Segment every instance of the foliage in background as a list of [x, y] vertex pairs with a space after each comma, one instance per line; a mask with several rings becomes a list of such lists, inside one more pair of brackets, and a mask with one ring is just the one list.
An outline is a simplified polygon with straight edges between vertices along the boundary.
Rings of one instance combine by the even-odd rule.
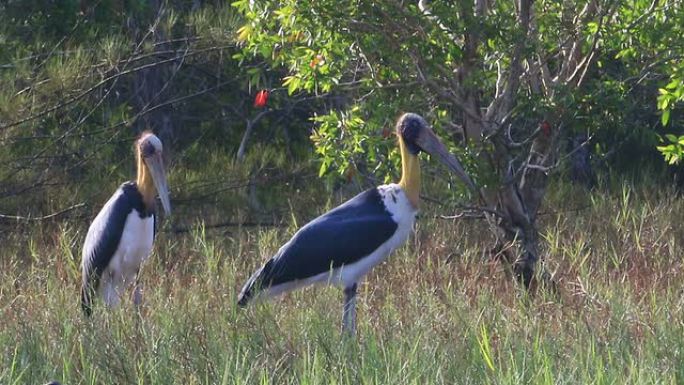
[[[412, 44], [421, 46], [427, 59], [439, 63], [459, 55], [452, 44], [448, 44], [442, 39], [425, 44], [423, 36], [411, 38], [397, 46], [396, 37], [387, 31], [394, 31], [394, 26], [384, 25], [387, 19], [395, 18], [399, 22], [409, 18], [409, 23], [415, 23], [421, 16], [416, 4], [408, 3], [399, 7], [391, 2], [364, 3], [348, 2], [302, 2], [290, 1], [278, 2], [241, 0], [232, 3], [247, 20], [237, 34], [243, 48], [243, 56], [263, 58], [273, 66], [290, 71], [282, 80], [291, 95], [301, 92], [321, 95], [332, 93], [343, 96], [329, 110], [314, 117], [316, 128], [312, 138], [320, 162], [319, 175], [348, 178], [355, 177], [374, 182], [387, 181], [397, 176], [399, 160], [394, 138], [394, 124], [400, 113], [408, 111], [418, 112], [428, 117], [442, 136], [457, 136], [450, 124], [450, 115], [455, 112], [437, 102], [438, 97], [419, 86], [412, 63], [413, 59], [405, 52], [405, 46]], [[454, 152], [464, 152], [453, 145]]]
[[[443, 138], [449, 138], [451, 150], [469, 159], [467, 167], [483, 185], [493, 183], [486, 167], [476, 160], [479, 149], [463, 149], [463, 113], [448, 96], [426, 87], [424, 76], [435, 82], [449, 66], [463, 60], [465, 46], [451, 39], [467, 28], [476, 30], [486, 41], [477, 55], [483, 60], [470, 75], [465, 85], [487, 96], [496, 85], [496, 67], [507, 62], [506, 52], [517, 39], [511, 3], [499, 2], [485, 22], [457, 17], [456, 4], [428, 3], [428, 15], [414, 2], [280, 2], [274, 7], [267, 1], [200, 1], [88, 2], [80, 1], [46, 2], [31, 0], [0, 3], [0, 193], [0, 212], [38, 215], [52, 212], [79, 202], [104, 198], [100, 186], [107, 185], [107, 191], [133, 174], [130, 142], [141, 129], [153, 128], [166, 143], [173, 172], [181, 167], [192, 171], [171, 178], [183, 183], [211, 183], [200, 167], [213, 162], [234, 163], [243, 171], [223, 177], [224, 184], [243, 176], [254, 178], [262, 162], [244, 155], [254, 146], [267, 146], [267, 154], [284, 152], [289, 164], [307, 161], [314, 152], [319, 174], [366, 184], [391, 180], [398, 174], [398, 158], [392, 133], [395, 120], [401, 111], [417, 111], [428, 117]], [[570, 113], [565, 122], [569, 135], [584, 133], [591, 139], [592, 151], [618, 170], [640, 167], [645, 159], [655, 165], [650, 149], [658, 144], [654, 133], [666, 134], [657, 122], [667, 122], [675, 140], [660, 147], [674, 160], [678, 159], [681, 121], [682, 74], [681, 1], [620, 1], [612, 23], [588, 26], [587, 35], [602, 27], [596, 62], [587, 77], [584, 91], [562, 99]], [[533, 131], [547, 107], [533, 94], [522, 93], [513, 117], [522, 137]], [[562, 19], [563, 9], [552, 3], [540, 2], [539, 29], [549, 33], [548, 50], [557, 47], [552, 26]], [[265, 110], [252, 106], [255, 93], [263, 88], [271, 93]], [[174, 194], [185, 200], [197, 191], [178, 188]], [[428, 69], [421, 74], [415, 64]], [[21, 204], [31, 200], [31, 209]]]
[[[336, 107], [347, 112], [330, 111], [328, 116], [319, 116], [314, 142], [321, 160], [321, 171], [334, 171], [333, 175], [348, 176], [350, 164], [364, 172], [366, 163], [373, 165], [372, 170], [387, 175], [388, 168], [375, 169], [388, 157], [392, 147], [387, 145], [380, 133], [390, 128], [399, 111], [418, 111], [428, 116], [443, 134], [459, 139], [457, 123], [462, 119], [462, 112], [453, 107], [448, 94], [441, 95], [430, 91], [418, 78], [422, 75], [435, 78], [447, 75], [444, 71], [463, 58], [464, 42], [455, 45], [452, 36], [467, 28], [476, 29], [487, 43], [478, 54], [481, 59], [467, 84], [483, 94], [491, 94], [496, 86], [496, 67], [507, 64], [505, 54], [518, 37], [513, 24], [511, 3], [497, 2], [488, 18], [467, 21], [459, 16], [458, 7], [435, 2], [429, 12], [430, 17], [437, 17], [441, 24], [430, 23], [416, 2], [391, 1], [362, 3], [352, 2], [251, 1], [241, 0], [232, 3], [248, 20], [239, 30], [238, 39], [242, 42], [245, 55], [263, 58], [273, 65], [290, 71], [282, 80], [289, 92], [344, 92], [347, 97], [345, 104]], [[658, 134], [664, 133], [658, 122], [667, 122], [676, 101], [682, 98], [681, 85], [682, 42], [683, 8], [681, 1], [655, 1], [635, 0], [615, 2], [612, 16], [601, 24], [589, 23], [585, 32], [587, 43], [598, 32], [596, 65], [590, 68], [583, 88], [562, 98], [568, 142], [572, 136], [581, 134], [590, 137], [594, 154], [620, 170], [638, 169], [646, 161], [652, 162]], [[558, 25], [565, 23], [567, 9], [552, 2], [540, 2], [536, 7], [538, 28], [545, 40], [541, 42], [551, 57], [564, 39], [558, 33]], [[538, 121], [549, 107], [532, 93], [520, 95], [513, 119], [520, 127]], [[422, 60], [426, 62], [427, 74], [417, 73], [416, 64]], [[410, 47], [419, 46], [420, 57], [412, 57]], [[358, 120], [356, 125], [347, 127], [351, 114]], [[402, 25], [396, 28], [391, 20], [398, 20]], [[655, 98], [662, 113], [656, 111]], [[682, 122], [674, 122], [675, 130]]]
[[[103, 202], [120, 182], [134, 177], [133, 138], [144, 129], [152, 129], [162, 138], [169, 163], [173, 199], [178, 205], [199, 206], [216, 204], [217, 196], [233, 210], [249, 204], [256, 211], [268, 211], [282, 186], [296, 178], [294, 174], [309, 155], [309, 118], [317, 108], [317, 99], [299, 99], [287, 96], [286, 90], [274, 87], [265, 108], [255, 108], [252, 103], [258, 87], [267, 87], [283, 75], [267, 69], [258, 61], [240, 62], [232, 58], [237, 52], [234, 41], [238, 17], [230, 5], [222, 1], [60, 2], [13, 1], [0, 3], [0, 174], [0, 214], [35, 216], [51, 213], [81, 202]], [[265, 187], [270, 178], [284, 182], [275, 189]], [[225, 191], [239, 192], [226, 196]], [[89, 209], [98, 210], [99, 203]]]
[[[683, 135], [684, 116], [681, 102], [684, 96], [684, 60], [684, 4], [681, 0], [659, 1], [632, 0], [620, 2], [615, 22], [607, 25], [608, 30], [603, 39], [602, 55], [598, 59], [597, 75], [589, 77], [593, 84], [594, 105], [602, 114], [587, 114], [586, 118], [598, 117], [596, 123], [605, 127], [591, 130], [601, 138], [601, 143], [606, 152], [610, 151], [611, 143], [621, 143], [623, 155], [617, 154], [617, 161], [621, 163], [633, 163], [637, 166], [645, 161], [653, 161], [653, 157], [633, 156], [646, 152], [647, 147], [654, 147], [661, 142], [671, 143], [657, 147], [669, 163], [675, 162], [682, 154], [673, 136], [664, 134], [670, 133]], [[602, 115], [610, 119], [601, 119]]]

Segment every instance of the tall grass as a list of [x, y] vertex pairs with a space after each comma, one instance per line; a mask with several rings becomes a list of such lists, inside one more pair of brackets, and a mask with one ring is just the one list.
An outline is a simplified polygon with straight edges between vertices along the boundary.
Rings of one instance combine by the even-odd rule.
[[[586, 192], [566, 186], [552, 192], [540, 218], [547, 268], [554, 272], [561, 291], [557, 298], [542, 291], [529, 296], [507, 278], [501, 265], [489, 258], [490, 239], [485, 225], [475, 220], [438, 220], [436, 207], [425, 207], [413, 238], [385, 263], [377, 267], [360, 287], [358, 339], [345, 338], [340, 331], [342, 294], [334, 288], [308, 288], [247, 309], [236, 308], [236, 294], [244, 280], [293, 233], [295, 227], [209, 229], [199, 224], [184, 234], [160, 233], [156, 241], [155, 253], [143, 270], [144, 306], [137, 312], [128, 298], [118, 310], [106, 311], [100, 306], [90, 320], [82, 317], [78, 303], [79, 253], [87, 223], [63, 223], [59, 227], [38, 225], [26, 233], [8, 234], [0, 251], [0, 384], [38, 384], [56, 379], [64, 384], [360, 384], [675, 384], [684, 382], [684, 277], [680, 250], [684, 227], [678, 219], [684, 217], [684, 205], [672, 191], [638, 190], [625, 183], [612, 192]], [[300, 217], [295, 209], [286, 223], [303, 223], [311, 217]]]

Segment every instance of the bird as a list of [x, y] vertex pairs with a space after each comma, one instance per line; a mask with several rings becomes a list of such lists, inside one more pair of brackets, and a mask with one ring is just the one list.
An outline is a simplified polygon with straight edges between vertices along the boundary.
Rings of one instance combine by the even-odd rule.
[[137, 281], [141, 265], [149, 256], [152, 250], [155, 234], [156, 208], [156, 195], [159, 195], [164, 212], [169, 216], [171, 209], [166, 177], [162, 156], [162, 141], [150, 131], [144, 131], [135, 142], [135, 149], [137, 164], [137, 177], [135, 181], [128, 181], [122, 184], [104, 205], [89, 227], [82, 250], [82, 272], [81, 305], [83, 311], [87, 316], [91, 316], [93, 299], [96, 294], [101, 295], [105, 304], [111, 308], [118, 307], [123, 290], [131, 284], [135, 284], [133, 300], [137, 307], [142, 301], [142, 290]]
[[356, 331], [356, 300], [358, 283], [372, 268], [387, 258], [390, 253], [404, 244], [413, 228], [419, 207], [421, 176], [418, 154], [423, 151], [438, 158], [472, 190], [476, 191], [475, 184], [457, 160], [440, 141], [424, 118], [414, 113], [405, 113], [398, 119], [395, 129], [402, 159], [402, 176], [398, 183], [382, 185], [364, 191], [337, 207], [317, 217], [299, 229], [277, 252], [252, 274], [242, 288], [238, 296], [238, 306], [244, 307], [258, 298], [269, 298], [308, 285], [318, 283], [341, 286], [344, 294], [342, 317], [342, 331], [354, 335]]

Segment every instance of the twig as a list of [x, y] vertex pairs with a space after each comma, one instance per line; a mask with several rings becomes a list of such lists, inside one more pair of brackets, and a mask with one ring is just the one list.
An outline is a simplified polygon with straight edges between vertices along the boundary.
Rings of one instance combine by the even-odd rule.
[[485, 215], [481, 213], [479, 214], [464, 212], [458, 214], [446, 216], [447, 215], [439, 215], [434, 218], [447, 220], [462, 219], [486, 219]]
[[196, 51], [190, 52], [181, 56], [177, 56], [172, 58], [150, 63], [126, 70], [110, 76], [102, 80], [81, 93], [65, 101], [22, 119], [5, 124], [0, 126], [0, 130], [2, 130], [28, 122], [37, 119], [50, 113], [77, 102], [109, 82], [120, 77], [127, 75], [150, 68], [171, 62], [191, 56], [206, 52], [228, 48], [228, 46], [224, 47], [218, 46], [220, 47], [213, 47]]
[[548, 175], [548, 172], [560, 166], [560, 164], [582, 148], [584, 147], [593, 139], [594, 135], [591, 135], [583, 142], [552, 164], [548, 166], [543, 166], [540, 164], [531, 164], [527, 163], [522, 166], [517, 172], [516, 170], [516, 175], [521, 172], [525, 169], [532, 169], [543, 172], [544, 174]]
[[0, 214], [0, 219], [10, 220], [15, 221], [41, 221], [57, 217], [66, 213], [85, 206], [85, 202], [82, 202], [69, 207], [57, 212], [47, 215], [38, 217], [22, 216], [17, 216]]
[[[486, 207], [478, 206], [460, 205], [456, 206], [466, 212], [481, 212], [483, 216], [486, 214], [491, 214], [501, 218], [506, 218], [506, 216], [501, 212], [497, 210]], [[450, 219], [450, 217], [456, 218], [461, 217], [465, 215], [471, 215], [464, 213], [460, 213], [453, 216], [442, 216], [443, 219]]]

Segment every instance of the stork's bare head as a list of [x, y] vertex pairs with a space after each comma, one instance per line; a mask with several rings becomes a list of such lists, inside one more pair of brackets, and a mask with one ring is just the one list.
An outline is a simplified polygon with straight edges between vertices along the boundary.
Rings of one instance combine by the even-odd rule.
[[459, 162], [447, 149], [430, 127], [423, 117], [414, 113], [406, 113], [399, 118], [396, 128], [397, 135], [402, 138], [408, 149], [412, 154], [417, 155], [422, 151], [436, 157], [461, 179], [471, 190], [476, 191], [478, 190]]
[[163, 149], [161, 140], [151, 132], [145, 130], [136, 143], [136, 150], [151, 174], [153, 182], [161, 201], [165, 214], [170, 214], [171, 208], [165, 172], [162, 155]]

